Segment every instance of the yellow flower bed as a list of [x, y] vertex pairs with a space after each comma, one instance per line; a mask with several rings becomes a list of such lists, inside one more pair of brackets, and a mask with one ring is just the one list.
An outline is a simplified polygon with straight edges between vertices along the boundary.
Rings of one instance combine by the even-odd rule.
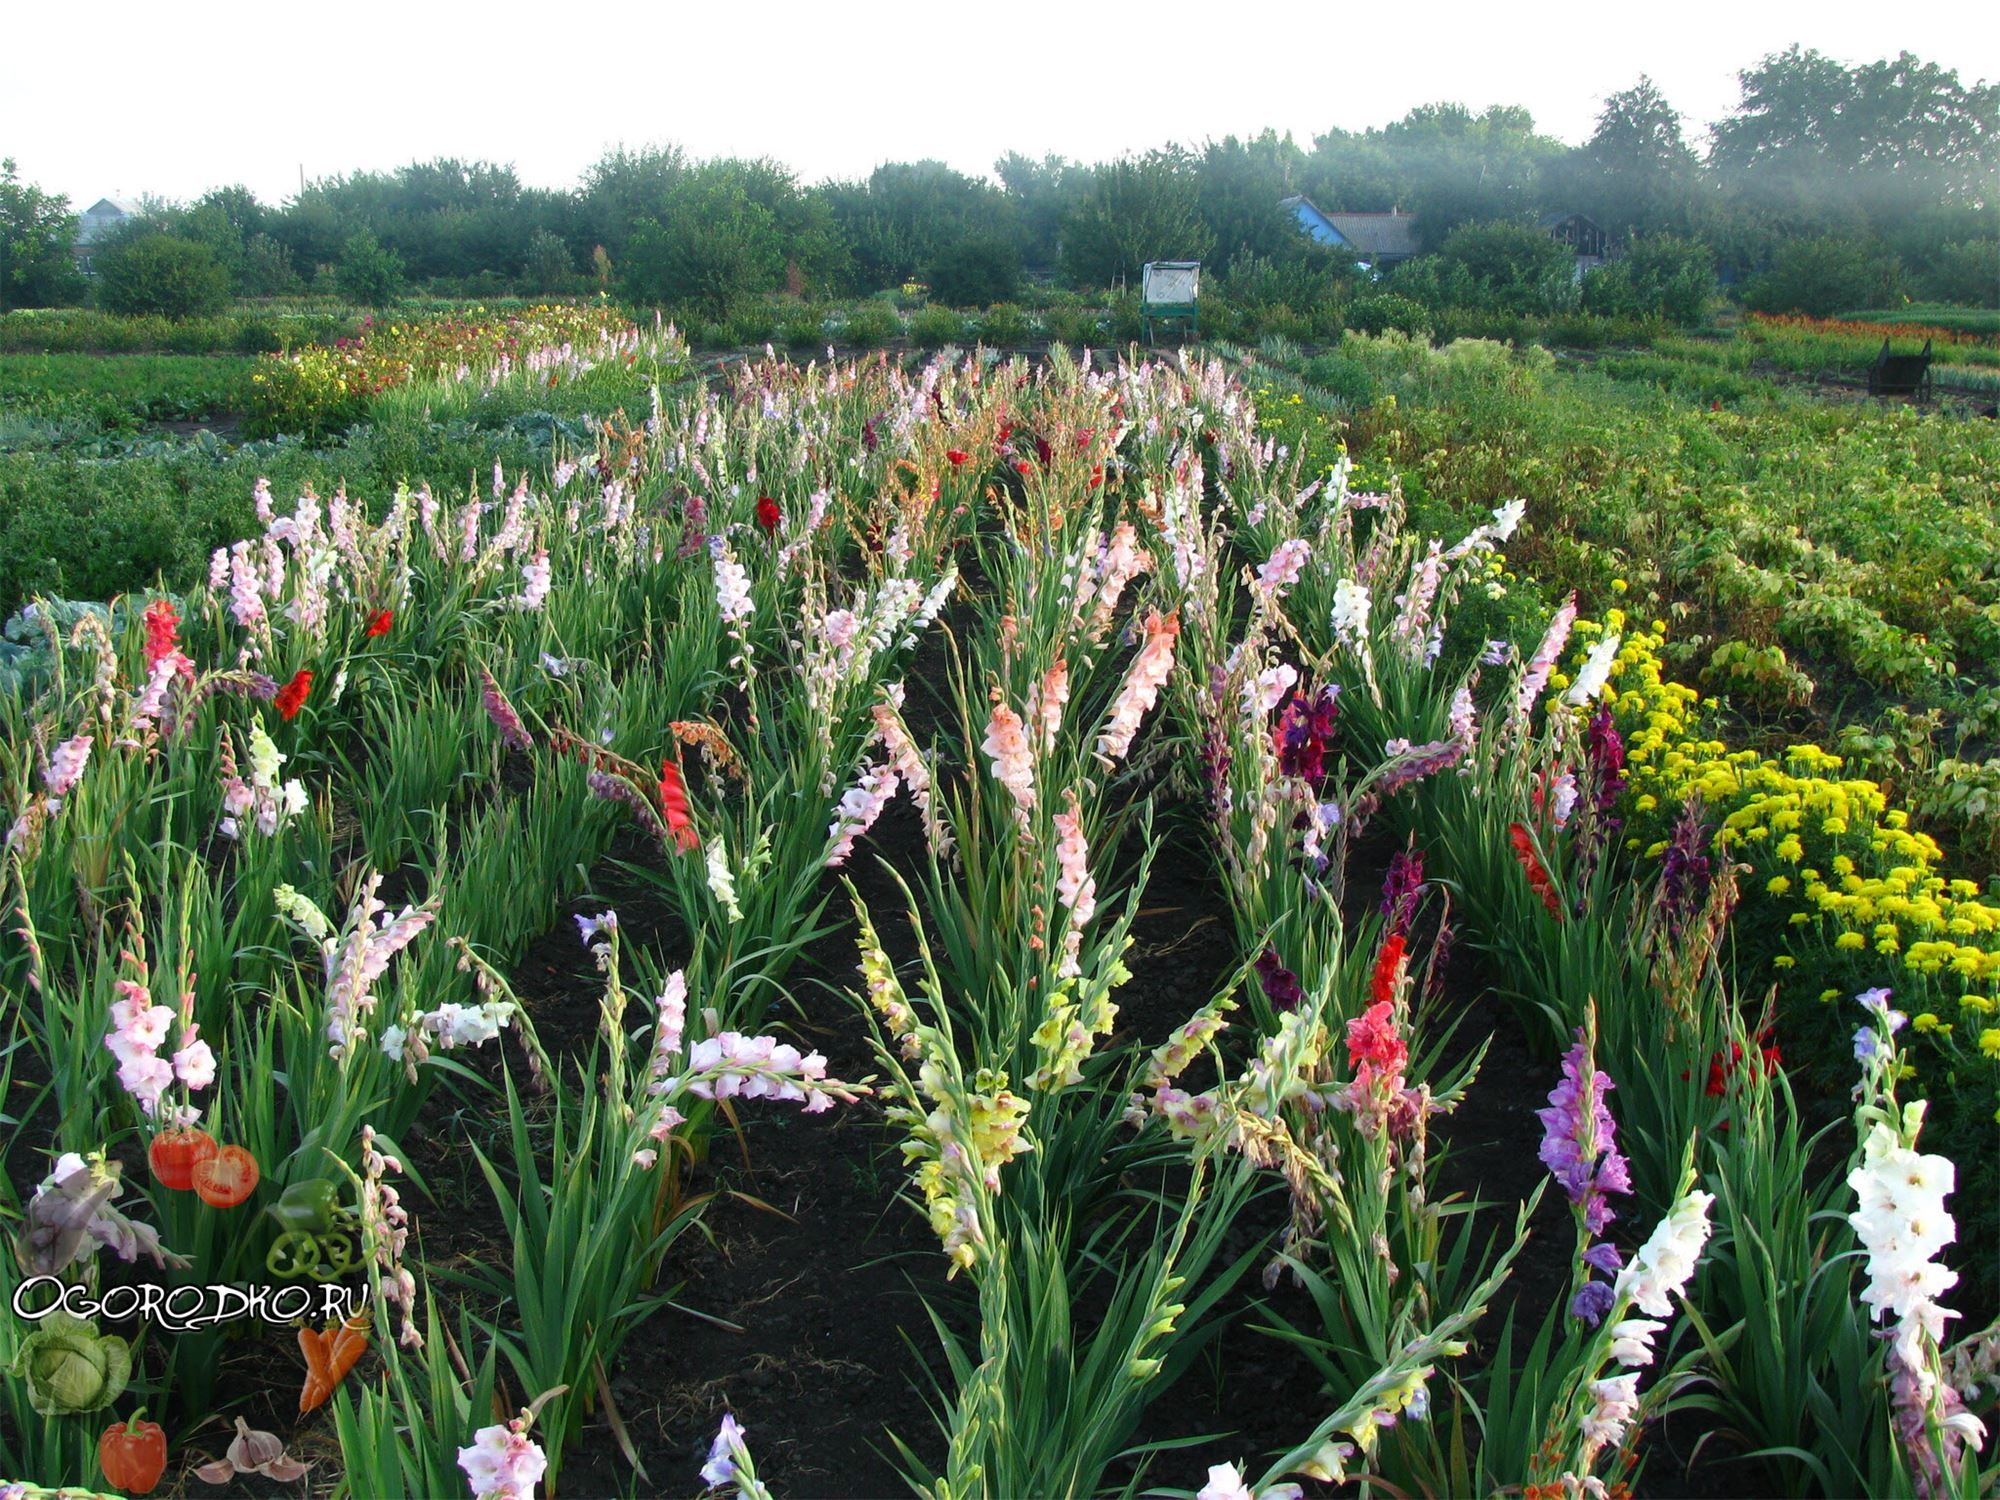
[[[1699, 796], [1711, 820], [1720, 819], [1720, 849], [1757, 871], [1745, 890], [1786, 915], [1772, 926], [1790, 952], [1776, 966], [1786, 971], [1818, 951], [1878, 958], [1884, 971], [1894, 971], [1899, 1005], [1923, 1022], [1914, 1028], [1944, 1050], [1962, 1082], [2000, 1058], [1984, 1019], [2000, 1009], [2000, 903], [1985, 897], [1976, 884], [1940, 873], [1941, 851], [1873, 781], [1842, 776], [1843, 759], [1814, 745], [1794, 745], [1776, 760], [1700, 736], [1700, 694], [1664, 677], [1659, 654], [1665, 627], [1655, 620], [1652, 629], [1625, 633], [1605, 692], [1627, 746], [1629, 847], [1655, 857], [1665, 850], [1669, 824], [1689, 797]], [[1611, 610], [1602, 623], [1578, 621], [1574, 638], [1583, 649], [1626, 623], [1621, 611]]]

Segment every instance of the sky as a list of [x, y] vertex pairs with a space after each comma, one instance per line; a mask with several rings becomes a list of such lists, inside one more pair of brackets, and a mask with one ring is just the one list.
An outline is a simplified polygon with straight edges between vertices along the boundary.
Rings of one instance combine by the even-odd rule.
[[1853, 65], [1910, 51], [1971, 81], [2000, 79], [2000, 24], [1983, 0], [1856, 4], [1848, 0], [1563, 4], [1446, 0], [1233, 0], [1217, 5], [1041, 0], [884, 4], [874, 0], [602, 0], [568, 5], [497, 0], [337, 0], [333, 3], [96, 0], [15, 6], [0, 37], [0, 156], [16, 157], [22, 177], [85, 207], [104, 195], [190, 200], [211, 187], [239, 182], [276, 204], [309, 179], [448, 156], [512, 164], [527, 185], [569, 188], [609, 146], [675, 142], [692, 155], [776, 156], [807, 181], [864, 176], [880, 161], [933, 158], [978, 175], [1008, 150], [1088, 160], [1275, 127], [1309, 146], [1313, 134], [1385, 124], [1423, 103], [1525, 104], [1543, 131], [1575, 143], [1587, 137], [1605, 98], [1649, 73], [1697, 139], [1738, 100], [1737, 72], [1796, 42]]

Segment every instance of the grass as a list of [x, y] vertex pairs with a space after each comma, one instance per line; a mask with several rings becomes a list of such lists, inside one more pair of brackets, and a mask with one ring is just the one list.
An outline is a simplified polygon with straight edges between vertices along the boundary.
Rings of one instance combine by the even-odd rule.
[[106, 428], [127, 428], [143, 422], [207, 418], [244, 410], [252, 359], [238, 355], [166, 355], [0, 354], [0, 412], [63, 416], [87, 415]]
[[1841, 314], [1848, 321], [1883, 324], [1909, 324], [1924, 325], [1955, 333], [1990, 335], [2000, 335], [2000, 309], [1980, 309], [1938, 304], [1912, 304], [1901, 308], [1860, 310]]

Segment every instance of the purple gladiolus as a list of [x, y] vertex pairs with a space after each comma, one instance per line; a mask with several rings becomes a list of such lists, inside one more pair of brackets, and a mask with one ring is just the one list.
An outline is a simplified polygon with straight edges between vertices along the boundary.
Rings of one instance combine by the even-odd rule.
[[[1539, 1155], [1577, 1210], [1585, 1239], [1594, 1241], [1617, 1216], [1609, 1205], [1609, 1195], [1632, 1192], [1628, 1161], [1617, 1151], [1616, 1125], [1605, 1098], [1615, 1085], [1593, 1065], [1590, 1042], [1579, 1028], [1576, 1042], [1562, 1060], [1562, 1080], [1549, 1095], [1549, 1107], [1536, 1112], [1545, 1129]], [[1587, 1275], [1571, 1304], [1570, 1313], [1594, 1327], [1608, 1307], [1609, 1286], [1587, 1279], [1588, 1268], [1613, 1273], [1620, 1265], [1616, 1250], [1608, 1245], [1586, 1244], [1581, 1257]]]
[[1296, 974], [1283, 965], [1275, 949], [1268, 946], [1255, 962], [1255, 969], [1265, 993], [1279, 1012], [1295, 1011], [1304, 1002], [1305, 996]]

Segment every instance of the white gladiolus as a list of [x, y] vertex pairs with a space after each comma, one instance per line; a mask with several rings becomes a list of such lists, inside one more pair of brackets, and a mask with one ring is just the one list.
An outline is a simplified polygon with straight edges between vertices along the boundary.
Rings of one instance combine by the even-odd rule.
[[1366, 586], [1352, 579], [1343, 579], [1336, 586], [1331, 622], [1337, 640], [1344, 644], [1358, 644], [1366, 640], [1371, 604], [1369, 592]]
[[1620, 1299], [1628, 1298], [1642, 1311], [1655, 1319], [1672, 1315], [1671, 1297], [1683, 1289], [1693, 1274], [1701, 1251], [1712, 1230], [1708, 1215], [1713, 1195], [1696, 1190], [1680, 1199], [1618, 1276], [1613, 1292]]
[[1621, 641], [1621, 636], [1615, 633], [1606, 637], [1591, 648], [1575, 680], [1564, 696], [1563, 701], [1570, 706], [1579, 707], [1592, 703], [1602, 691], [1608, 681]]

